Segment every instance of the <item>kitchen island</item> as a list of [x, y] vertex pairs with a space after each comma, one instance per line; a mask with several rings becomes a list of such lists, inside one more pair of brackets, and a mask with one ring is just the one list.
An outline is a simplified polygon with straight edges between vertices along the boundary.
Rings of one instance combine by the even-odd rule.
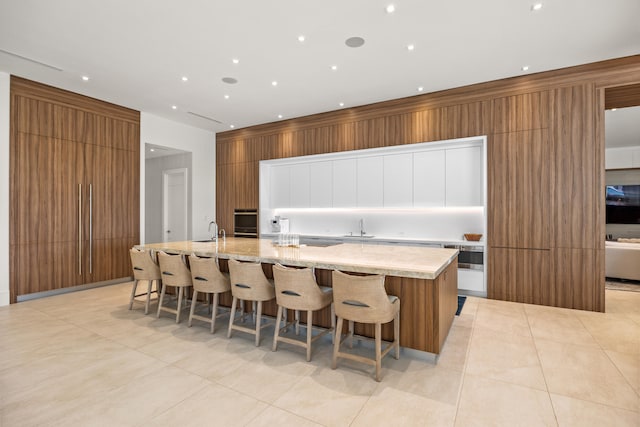
[[[203, 256], [219, 257], [222, 271], [227, 270], [226, 259], [261, 262], [268, 277], [272, 277], [271, 266], [276, 263], [292, 266], [315, 267], [318, 284], [331, 287], [331, 271], [335, 269], [348, 272], [385, 275], [385, 286], [387, 293], [398, 296], [401, 302], [401, 319], [400, 346], [436, 354], [440, 353], [457, 309], [457, 250], [397, 245], [393, 247], [367, 244], [363, 242], [346, 243], [324, 246], [279, 247], [268, 239], [229, 238], [216, 242], [172, 242], [141, 245], [137, 248], [157, 250], [188, 255], [193, 253]], [[327, 309], [318, 314], [316, 324], [327, 327], [330, 323], [330, 315]], [[355, 333], [366, 336], [373, 336], [373, 325], [358, 325]], [[276, 306], [275, 302], [264, 305], [264, 314], [275, 316]], [[388, 324], [383, 326], [383, 339], [392, 338], [392, 326]], [[230, 305], [230, 298], [226, 301], [221, 298], [221, 304]]]

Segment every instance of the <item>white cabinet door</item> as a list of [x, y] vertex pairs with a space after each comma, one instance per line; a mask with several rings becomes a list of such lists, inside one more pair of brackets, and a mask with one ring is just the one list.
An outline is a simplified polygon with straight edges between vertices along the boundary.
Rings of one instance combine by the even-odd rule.
[[484, 272], [475, 270], [463, 269], [458, 269], [458, 289], [480, 292], [485, 292], [486, 290], [484, 284]]
[[625, 148], [613, 148], [605, 150], [605, 169], [624, 169], [633, 167], [633, 154], [631, 149]]
[[327, 208], [332, 207], [332, 161], [324, 161], [322, 162], [316, 162], [309, 164], [309, 206], [315, 208]]
[[413, 158], [413, 195], [414, 207], [445, 207], [445, 150], [434, 150], [432, 151], [414, 153]]
[[413, 207], [413, 168], [412, 153], [406, 154], [388, 155], [384, 157], [384, 207]]
[[290, 178], [291, 182], [290, 187], [290, 199], [291, 201], [290, 206], [296, 208], [305, 208], [309, 207], [310, 201], [309, 193], [310, 187], [310, 179], [309, 164], [293, 164], [291, 168]]
[[291, 168], [288, 164], [283, 166], [274, 166], [271, 168], [270, 179], [270, 207], [273, 209], [290, 207], [291, 202], [290, 197], [290, 192], [291, 188], [290, 183], [290, 172]]
[[367, 208], [383, 206], [383, 156], [367, 157], [357, 159], [357, 206]]
[[333, 207], [352, 207], [356, 206], [356, 198], [357, 194], [356, 189], [356, 170], [357, 168], [356, 159], [345, 159], [343, 160], [337, 160], [333, 161], [333, 180], [332, 184], [333, 202]]
[[450, 149], [446, 150], [445, 158], [445, 177], [446, 187], [445, 192], [446, 202], [446, 206], [479, 206], [483, 205], [482, 189], [482, 151], [480, 147], [463, 147], [465, 148]]

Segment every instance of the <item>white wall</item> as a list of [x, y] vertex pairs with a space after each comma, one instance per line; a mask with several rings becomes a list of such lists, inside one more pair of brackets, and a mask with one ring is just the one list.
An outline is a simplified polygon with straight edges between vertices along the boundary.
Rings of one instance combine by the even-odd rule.
[[10, 133], [10, 75], [6, 73], [0, 72], [0, 231], [0, 306], [8, 305], [10, 300], [9, 285], [9, 183], [10, 177], [9, 173]]
[[145, 151], [145, 143], [169, 147], [192, 152], [192, 239], [206, 239], [208, 235], [207, 227], [209, 222], [215, 218], [215, 190], [216, 186], [215, 177], [215, 157], [216, 149], [214, 133], [175, 122], [142, 112], [141, 117], [141, 144], [140, 178], [141, 182], [140, 201], [140, 237], [141, 243], [145, 243]]

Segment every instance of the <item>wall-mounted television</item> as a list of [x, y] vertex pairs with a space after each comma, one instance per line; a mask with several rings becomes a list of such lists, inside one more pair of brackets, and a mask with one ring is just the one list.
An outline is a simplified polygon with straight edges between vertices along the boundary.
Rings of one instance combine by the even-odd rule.
[[606, 224], [640, 224], [640, 185], [608, 185], [606, 188]]

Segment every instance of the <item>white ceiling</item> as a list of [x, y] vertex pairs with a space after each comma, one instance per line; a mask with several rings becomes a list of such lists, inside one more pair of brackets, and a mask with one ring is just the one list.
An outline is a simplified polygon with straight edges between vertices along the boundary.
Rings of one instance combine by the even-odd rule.
[[[0, 49], [11, 54], [0, 52], [0, 70], [216, 132], [279, 120], [279, 113], [284, 119], [415, 95], [420, 85], [428, 92], [640, 53], [640, 0], [542, 0], [542, 10], [533, 13], [531, 0], [450, 0], [444, 1], [408, 0], [236, 0], [230, 1], [208, 0], [1, 0], [0, 5]], [[365, 46], [353, 49], [343, 43], [352, 35], [365, 38]], [[234, 86], [221, 81], [224, 76], [238, 79]], [[385, 8], [391, 2], [397, 7], [393, 14], [386, 13]], [[188, 112], [215, 119], [221, 124], [193, 115]], [[302, 44], [297, 39], [301, 34], [307, 38]], [[408, 44], [415, 44], [413, 52], [407, 49]], [[82, 82], [83, 74], [91, 78]]]

